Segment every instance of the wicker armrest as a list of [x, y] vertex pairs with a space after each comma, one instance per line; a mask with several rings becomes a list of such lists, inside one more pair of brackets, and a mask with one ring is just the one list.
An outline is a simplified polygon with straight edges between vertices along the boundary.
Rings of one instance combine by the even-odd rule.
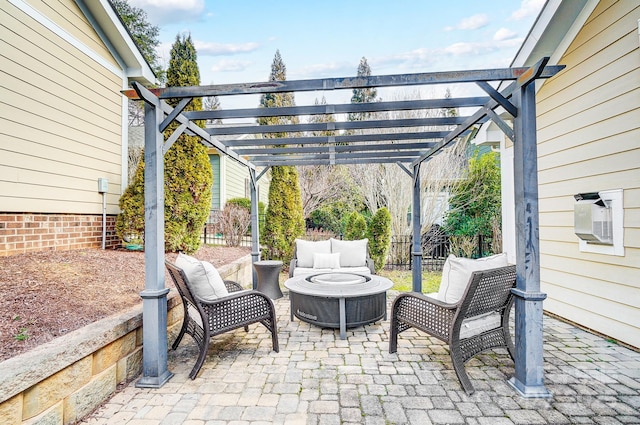
[[375, 274], [375, 269], [374, 260], [368, 257], [367, 257], [366, 261], [366, 265], [369, 269], [371, 273], [371, 274]]
[[289, 270], [289, 276], [290, 278], [294, 276], [294, 271], [297, 265], [297, 259], [295, 258], [293, 258], [290, 263]]
[[229, 295], [215, 299], [216, 300], [207, 301], [200, 299], [197, 300], [204, 306], [209, 305], [213, 305], [223, 303], [238, 298], [247, 298], [245, 297], [253, 298], [257, 297], [258, 298], [264, 299], [272, 303], [274, 303], [266, 295], [261, 292], [254, 290], [244, 289], [242, 288], [239, 290], [230, 291]]
[[244, 289], [240, 284], [234, 281], [228, 280], [224, 280], [225, 287], [227, 288], [228, 292], [235, 292], [240, 291]]
[[452, 323], [459, 304], [449, 304], [423, 294], [415, 293], [406, 293], [398, 296], [394, 302], [393, 309], [393, 316], [400, 321], [443, 339], [448, 340]]
[[252, 290], [236, 292], [212, 301], [201, 302], [201, 306], [207, 315], [209, 328], [213, 335], [246, 326], [246, 325], [260, 321], [269, 319], [274, 316], [274, 306], [272, 301], [264, 294], [258, 291]]

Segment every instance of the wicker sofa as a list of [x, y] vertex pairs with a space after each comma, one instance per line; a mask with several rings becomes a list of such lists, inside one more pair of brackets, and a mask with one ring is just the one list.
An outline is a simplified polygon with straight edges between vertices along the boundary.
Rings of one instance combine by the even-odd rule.
[[331, 238], [329, 240], [311, 241], [296, 239], [294, 250], [294, 257], [291, 262], [289, 270], [289, 277], [313, 274], [334, 272], [339, 273], [373, 274], [374, 270], [373, 260], [368, 255], [368, 239], [348, 241]]

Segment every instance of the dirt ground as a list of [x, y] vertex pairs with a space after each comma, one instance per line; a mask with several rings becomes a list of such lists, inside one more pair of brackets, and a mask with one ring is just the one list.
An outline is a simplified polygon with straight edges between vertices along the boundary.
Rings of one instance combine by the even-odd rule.
[[[144, 253], [135, 251], [90, 249], [69, 251], [49, 251], [0, 257], [0, 362], [88, 324], [141, 303], [140, 293], [144, 287]], [[250, 248], [216, 247], [204, 246], [193, 256], [209, 261], [216, 266], [222, 266], [250, 253]], [[173, 287], [172, 283], [167, 275], [166, 286]], [[166, 258], [175, 259], [176, 254], [168, 254]]]

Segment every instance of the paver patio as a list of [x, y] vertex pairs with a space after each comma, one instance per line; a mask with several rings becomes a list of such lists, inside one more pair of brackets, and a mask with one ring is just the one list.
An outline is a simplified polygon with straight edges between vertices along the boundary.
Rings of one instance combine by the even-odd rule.
[[[289, 297], [285, 290], [285, 297], [275, 301], [278, 318], [280, 353], [271, 352], [270, 334], [260, 325], [252, 325], [248, 334], [240, 330], [213, 338], [207, 360], [195, 381], [187, 378], [199, 350], [187, 335], [178, 350], [169, 352], [169, 369], [176, 375], [160, 389], [138, 389], [132, 382], [86, 420], [88, 424], [168, 425], [173, 424], [201, 425], [280, 424], [468, 424], [472, 425], [535, 424], [640, 424], [640, 353], [634, 351], [550, 317], [544, 316], [545, 384], [554, 396], [550, 399], [526, 399], [518, 396], [505, 380], [513, 374], [513, 364], [506, 351], [498, 350], [481, 354], [467, 364], [467, 371], [476, 389], [471, 397], [463, 391], [453, 370], [446, 345], [412, 329], [400, 335], [397, 354], [388, 354], [388, 321], [348, 330], [346, 340], [341, 340], [337, 329], [322, 329], [303, 322], [289, 320]], [[389, 304], [397, 293], [390, 292]]]

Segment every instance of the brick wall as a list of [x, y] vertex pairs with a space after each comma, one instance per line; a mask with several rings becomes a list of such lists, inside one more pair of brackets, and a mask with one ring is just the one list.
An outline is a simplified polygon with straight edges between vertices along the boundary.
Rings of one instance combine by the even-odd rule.
[[[69, 250], [87, 248], [100, 248], [102, 244], [102, 215], [51, 214], [29, 213], [0, 213], [0, 256], [8, 256], [28, 252], [50, 250]], [[115, 234], [115, 215], [107, 215], [107, 223], [105, 248], [114, 248], [119, 245], [120, 241]]]

